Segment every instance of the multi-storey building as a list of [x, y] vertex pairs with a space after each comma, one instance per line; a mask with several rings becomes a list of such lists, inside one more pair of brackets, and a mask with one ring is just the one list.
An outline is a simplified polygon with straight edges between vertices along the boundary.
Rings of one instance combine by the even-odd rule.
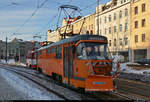
[[132, 61], [136, 61], [142, 58], [150, 58], [150, 26], [149, 28], [150, 22], [150, 0], [132, 0], [131, 5], [131, 41], [130, 45], [131, 43], [132, 54], [131, 52], [132, 56]]
[[95, 32], [96, 32], [101, 35], [108, 37], [109, 49], [112, 55], [116, 55], [116, 54], [125, 56], [124, 57], [125, 61], [128, 61], [130, 54], [130, 48], [129, 44], [130, 34], [130, 0], [113, 0], [103, 5], [98, 5], [100, 6], [96, 7], [95, 24]]
[[95, 34], [95, 13], [94, 13], [92, 14], [91, 14], [81, 18], [82, 19], [79, 19], [72, 23], [73, 25], [73, 33], [76, 34], [80, 34], [78, 33], [82, 34], [86, 34], [88, 32], [90, 34]]
[[58, 41], [62, 39], [62, 35], [64, 35], [65, 34], [67, 39], [67, 37], [69, 37], [80, 34], [86, 34], [88, 32], [90, 34], [94, 34], [95, 32], [95, 13], [94, 13], [92, 14], [91, 14], [87, 16], [81, 18], [79, 15], [79, 17], [68, 20], [64, 18], [62, 22], [62, 27], [59, 28], [55, 31], [48, 31], [48, 41], [52, 41], [54, 42]]

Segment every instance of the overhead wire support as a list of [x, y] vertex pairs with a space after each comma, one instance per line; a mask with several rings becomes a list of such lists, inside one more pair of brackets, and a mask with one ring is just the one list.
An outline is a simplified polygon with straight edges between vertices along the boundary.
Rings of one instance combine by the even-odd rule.
[[[61, 29], [58, 30], [59, 33], [62, 37], [62, 39], [65, 39], [66, 37], [66, 33], [68, 26], [70, 23], [70, 19], [75, 18], [71, 16], [75, 14], [72, 14], [76, 11], [81, 11], [79, 7], [71, 5], [61, 5], [59, 8], [61, 9], [59, 15], [57, 25], [57, 29], [58, 29], [58, 25], [60, 17], [61, 11], [63, 10], [66, 17], [66, 20], [68, 20], [66, 25], [64, 26], [66, 26], [63, 34], [61, 34]], [[69, 13], [65, 10], [68, 9], [75, 10], [73, 11], [70, 13]]]

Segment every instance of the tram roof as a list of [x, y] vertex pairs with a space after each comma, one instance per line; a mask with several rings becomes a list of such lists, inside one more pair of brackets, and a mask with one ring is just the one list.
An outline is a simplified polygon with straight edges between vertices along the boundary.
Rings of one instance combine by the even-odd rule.
[[40, 48], [38, 49], [37, 50], [37, 51], [42, 50], [46, 48], [48, 48], [54, 46], [63, 44], [73, 42], [75, 43], [80, 40], [106, 40], [108, 39], [104, 36], [96, 35], [77, 35], [70, 38], [67, 38], [54, 43], [48, 45]]

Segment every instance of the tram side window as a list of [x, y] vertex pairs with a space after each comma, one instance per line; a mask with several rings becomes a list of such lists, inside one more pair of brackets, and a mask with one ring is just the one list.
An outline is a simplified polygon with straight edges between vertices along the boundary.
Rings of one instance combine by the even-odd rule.
[[50, 48], [46, 49], [46, 54], [49, 54], [50, 52]]
[[51, 48], [50, 51], [50, 53], [55, 53], [55, 48]]
[[61, 46], [57, 46], [56, 49], [56, 57], [57, 59], [61, 59], [62, 57], [62, 47]]

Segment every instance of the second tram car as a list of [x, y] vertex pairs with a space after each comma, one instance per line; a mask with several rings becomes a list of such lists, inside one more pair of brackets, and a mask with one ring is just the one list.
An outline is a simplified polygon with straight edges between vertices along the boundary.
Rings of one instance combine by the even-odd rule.
[[33, 50], [32, 50], [28, 52], [26, 58], [26, 65], [30, 68], [37, 69], [37, 61], [36, 57], [37, 59], [36, 52]]
[[115, 66], [113, 63], [113, 60], [110, 58], [107, 45], [108, 43], [107, 38], [103, 36], [95, 35], [78, 35], [71, 38], [64, 39], [58, 42], [42, 47], [36, 51], [38, 55], [37, 56], [37, 67], [38, 71], [42, 72], [48, 75], [53, 77], [54, 79], [66, 84], [70, 85], [76, 88], [84, 88], [86, 92], [87, 91], [111, 91], [115, 90], [114, 80], [115, 78], [118, 74], [118, 70], [112, 70], [115, 69], [119, 69], [119, 65], [117, 62]]

